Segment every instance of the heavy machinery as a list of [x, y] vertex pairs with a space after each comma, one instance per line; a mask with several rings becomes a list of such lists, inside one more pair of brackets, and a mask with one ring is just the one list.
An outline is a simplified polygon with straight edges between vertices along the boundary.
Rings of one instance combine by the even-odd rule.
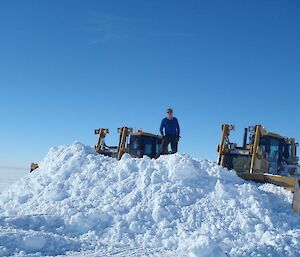
[[31, 163], [30, 173], [36, 169], [40, 167], [39, 166], [37, 163]]
[[[119, 160], [121, 159], [124, 153], [127, 153], [134, 157], [140, 158], [145, 155], [151, 158], [158, 158], [161, 154], [161, 150], [162, 136], [144, 132], [140, 129], [134, 133], [132, 128], [122, 127], [117, 130], [119, 134], [119, 142], [118, 146], [107, 146], [105, 143], [105, 138], [109, 133], [109, 129], [103, 128], [95, 129], [94, 133], [98, 135], [98, 139], [95, 149], [97, 153], [115, 158]], [[30, 172], [31, 172], [39, 167], [37, 163], [32, 163]]]
[[132, 128], [122, 127], [117, 130], [120, 135], [119, 138], [119, 142], [118, 146], [107, 146], [105, 143], [105, 139], [109, 131], [107, 128], [103, 128], [95, 129], [95, 134], [98, 134], [98, 141], [95, 147], [97, 153], [117, 158], [119, 161], [125, 152], [134, 157], [140, 158], [145, 155], [151, 158], [157, 158], [161, 155], [161, 150], [162, 136], [144, 132], [141, 130], [134, 132]]
[[269, 132], [261, 125], [252, 126], [244, 129], [243, 145], [239, 146], [235, 143], [230, 142], [229, 135], [235, 129], [234, 125], [223, 124], [221, 142], [218, 146], [218, 164], [231, 170], [235, 170], [238, 176], [242, 177], [244, 179], [264, 183], [271, 183], [285, 188], [293, 192], [294, 192], [293, 209], [300, 214], [300, 197], [299, 182], [300, 174], [297, 173], [299, 167], [298, 165], [297, 148], [298, 144], [294, 138], [287, 138], [275, 133]]

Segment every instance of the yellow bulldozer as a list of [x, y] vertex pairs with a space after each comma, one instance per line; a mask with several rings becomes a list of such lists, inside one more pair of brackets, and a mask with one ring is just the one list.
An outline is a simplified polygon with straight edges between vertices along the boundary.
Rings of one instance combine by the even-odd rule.
[[104, 128], [95, 129], [95, 134], [98, 134], [98, 139], [95, 149], [97, 153], [116, 158], [120, 160], [124, 153], [127, 153], [134, 157], [140, 158], [145, 155], [151, 158], [158, 158], [161, 154], [161, 150], [162, 136], [144, 132], [141, 130], [134, 132], [132, 128], [122, 127], [117, 130], [119, 134], [119, 142], [118, 146], [107, 146], [105, 143], [105, 139], [110, 129]]
[[224, 124], [222, 126], [222, 132], [221, 141], [218, 147], [218, 164], [230, 170], [235, 170], [238, 176], [242, 177], [244, 179], [264, 183], [271, 183], [285, 188], [290, 191], [294, 192], [293, 203], [293, 207], [294, 211], [300, 214], [300, 201], [299, 178], [300, 178], [297, 151], [298, 143], [292, 138], [284, 137], [278, 134], [268, 131], [261, 125], [250, 126], [250, 127], [244, 129], [243, 143], [241, 147], [235, 143], [230, 141], [230, 133], [235, 129], [234, 125]]
[[[151, 158], [158, 158], [162, 154], [161, 150], [161, 146], [163, 137], [159, 135], [144, 132], [140, 129], [135, 132], [134, 133], [132, 128], [122, 127], [117, 129], [119, 136], [119, 142], [117, 146], [107, 146], [105, 142], [106, 137], [109, 133], [109, 129], [105, 128], [99, 128], [94, 130], [94, 134], [98, 135], [98, 139], [95, 149], [97, 153], [115, 158], [118, 160], [122, 159], [123, 154], [128, 153], [133, 157], [140, 158], [145, 155]], [[40, 166], [36, 163], [32, 163], [30, 171], [31, 172], [38, 168]]]

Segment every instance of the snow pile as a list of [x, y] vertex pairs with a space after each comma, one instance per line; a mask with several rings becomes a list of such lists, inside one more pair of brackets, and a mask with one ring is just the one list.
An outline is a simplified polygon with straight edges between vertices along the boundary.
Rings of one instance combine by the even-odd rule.
[[33, 256], [75, 254], [75, 252], [99, 252], [98, 256], [109, 256], [121, 249], [136, 249], [136, 254], [130, 256], [167, 256], [167, 252], [175, 256], [211, 257], [236, 256], [298, 256], [300, 247], [300, 217], [291, 211], [291, 193], [271, 185], [259, 185], [243, 181], [232, 172], [217, 166], [214, 162], [194, 159], [187, 155], [179, 154], [163, 156], [156, 160], [145, 157], [137, 160], [126, 155], [119, 162], [111, 158], [95, 154], [93, 149], [77, 142], [70, 146], [55, 147], [51, 149], [37, 170], [22, 179], [0, 195], [0, 256]]

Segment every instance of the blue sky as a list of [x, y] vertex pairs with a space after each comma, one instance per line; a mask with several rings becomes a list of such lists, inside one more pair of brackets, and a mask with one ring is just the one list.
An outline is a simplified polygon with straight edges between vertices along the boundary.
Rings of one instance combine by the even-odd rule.
[[52, 145], [70, 144], [76, 140], [91, 145], [95, 145], [96, 137], [93, 133], [94, 128], [107, 127], [112, 131], [106, 143], [117, 144], [116, 128], [125, 125], [151, 132], [158, 133], [160, 122], [169, 106], [173, 107], [182, 129], [180, 151], [204, 158], [216, 159], [216, 147], [220, 138], [220, 127], [223, 122], [235, 124], [238, 130], [236, 139], [241, 141], [243, 127], [261, 122], [267, 129], [300, 139], [298, 107], [300, 88], [300, 1], [157, 1], [91, 1], [59, 0], [37, 1], [0, 1], [0, 31], [1, 35], [0, 60], [0, 100], [1, 134], [0, 166], [27, 166], [32, 161], [40, 161]]

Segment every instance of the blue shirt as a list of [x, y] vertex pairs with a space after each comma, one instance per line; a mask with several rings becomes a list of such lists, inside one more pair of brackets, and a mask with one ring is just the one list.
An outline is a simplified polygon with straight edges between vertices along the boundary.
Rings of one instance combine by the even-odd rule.
[[161, 135], [173, 135], [179, 136], [180, 134], [180, 129], [179, 124], [177, 118], [173, 117], [174, 118], [170, 120], [166, 118], [163, 119], [161, 123], [160, 130]]

